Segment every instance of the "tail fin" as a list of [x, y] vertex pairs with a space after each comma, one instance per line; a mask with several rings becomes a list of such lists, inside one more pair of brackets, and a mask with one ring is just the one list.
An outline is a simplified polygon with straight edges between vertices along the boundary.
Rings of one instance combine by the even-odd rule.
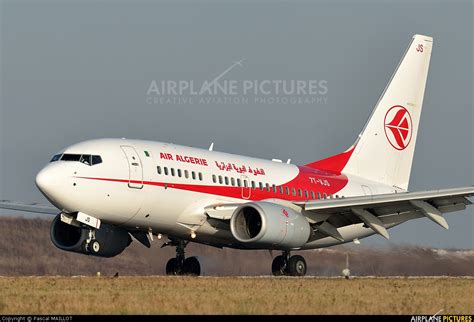
[[341, 154], [322, 160], [307, 165], [311, 167], [353, 174], [374, 181], [407, 190], [409, 181], [419, 123], [433, 42], [431, 37], [420, 35], [415, 35], [393, 75], [375, 107], [369, 119], [353, 147]]

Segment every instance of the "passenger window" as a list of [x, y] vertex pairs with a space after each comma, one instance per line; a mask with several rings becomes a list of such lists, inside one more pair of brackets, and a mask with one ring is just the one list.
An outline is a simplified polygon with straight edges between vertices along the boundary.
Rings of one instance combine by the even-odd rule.
[[179, 177], [183, 176], [182, 175], [181, 169], [177, 169], [178, 178]]
[[234, 186], [235, 186], [235, 179], [233, 178], [231, 178], [231, 185]]
[[279, 186], [280, 195], [281, 194], [283, 194], [284, 193], [283, 188], [283, 186]]
[[196, 175], [194, 171], [191, 172], [192, 178], [194, 181], [196, 179]]
[[227, 176], [225, 177], [224, 178], [225, 185], [229, 185], [229, 181]]
[[248, 185], [247, 180], [244, 179], [243, 181], [244, 187], [248, 187]]
[[59, 160], [61, 158], [62, 154], [58, 154], [54, 155], [50, 161], [50, 162], [54, 162]]
[[327, 194], [325, 193], [323, 193], [323, 199], [326, 199], [327, 198]]
[[296, 196], [296, 190], [293, 186], [292, 191], [292, 195], [295, 196]]
[[321, 195], [320, 192], [317, 192], [317, 199], [321, 199]]
[[168, 168], [166, 167], [164, 167], [164, 174], [167, 175], [168, 175]]
[[213, 183], [216, 183], [216, 174], [215, 176], [213, 173], [212, 178]]
[[270, 192], [270, 187], [268, 183], [265, 184], [265, 185], [267, 192]]
[[314, 201], [315, 198], [316, 200], [315, 195], [314, 191], [311, 191], [311, 197]]
[[161, 174], [161, 167], [159, 166], [157, 166], [157, 173], [160, 174]]
[[304, 190], [304, 194], [306, 199], [308, 199], [309, 198], [308, 191], [306, 190]]
[[222, 184], [223, 183], [222, 176], [219, 175], [218, 180], [219, 178], [219, 184]]
[[189, 176], [188, 170], [184, 170], [184, 174], [186, 179], [190, 177]]
[[286, 194], [289, 195], [290, 195], [290, 191], [288, 186], [284, 189], [286, 189]]
[[203, 179], [203, 176], [201, 172], [199, 172], [198, 175], [200, 181], [204, 180]]
[[273, 192], [276, 193], [277, 191], [275, 183], [274, 185], [273, 183], [272, 188]]
[[259, 182], [259, 189], [262, 190], [263, 190], [263, 186], [262, 182]]
[[91, 164], [91, 155], [82, 155], [80, 161], [80, 162], [90, 166]]
[[175, 176], [175, 172], [174, 168], [170, 168], [171, 176]]
[[241, 187], [241, 181], [238, 177], [237, 182], [237, 186], [240, 187]]
[[301, 198], [302, 196], [302, 190], [300, 189], [298, 189], [298, 194]]
[[256, 188], [255, 181], [252, 180], [251, 183], [252, 189], [255, 189]]

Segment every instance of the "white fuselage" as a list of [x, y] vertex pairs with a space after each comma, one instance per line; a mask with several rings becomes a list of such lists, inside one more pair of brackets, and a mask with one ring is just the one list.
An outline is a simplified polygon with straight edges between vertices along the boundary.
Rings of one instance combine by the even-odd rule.
[[[265, 200], [280, 201], [302, 201], [323, 198], [336, 198], [397, 192], [396, 188], [369, 181], [346, 174], [340, 174], [278, 162], [164, 143], [150, 141], [119, 139], [102, 139], [78, 143], [65, 149], [61, 154], [74, 155], [99, 155], [102, 162], [92, 165], [78, 161], [51, 161], [37, 176], [36, 183], [44, 195], [61, 211], [72, 213], [79, 211], [98, 218], [104, 222], [190, 240], [190, 230], [197, 234], [193, 241], [218, 246], [239, 247], [228, 230], [218, 228], [208, 222], [204, 208], [213, 205]], [[341, 228], [341, 234], [346, 241], [373, 235], [373, 231], [359, 223]], [[302, 248], [317, 248], [341, 243], [332, 237], [326, 237], [307, 244]]]

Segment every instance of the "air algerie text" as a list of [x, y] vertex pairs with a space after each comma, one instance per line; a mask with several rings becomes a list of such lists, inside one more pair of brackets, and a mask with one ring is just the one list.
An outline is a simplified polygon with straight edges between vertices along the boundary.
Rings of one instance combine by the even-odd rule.
[[206, 159], [189, 156], [185, 156], [178, 154], [175, 155], [175, 158], [173, 158], [173, 155], [169, 153], [164, 153], [160, 152], [160, 159], [171, 160], [175, 160], [181, 162], [194, 164], [199, 165], [208, 166], [207, 160]]

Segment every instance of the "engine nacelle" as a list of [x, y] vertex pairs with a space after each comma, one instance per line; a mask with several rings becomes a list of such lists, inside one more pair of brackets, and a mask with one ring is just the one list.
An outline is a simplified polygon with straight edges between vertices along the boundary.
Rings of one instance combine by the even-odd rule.
[[249, 245], [249, 247], [256, 248], [296, 249], [301, 247], [306, 244], [310, 236], [311, 228], [305, 217], [290, 208], [273, 203], [265, 202], [253, 202], [244, 204], [236, 209], [231, 217], [230, 226], [231, 231], [234, 238], [241, 242]]
[[[56, 216], [51, 225], [50, 236], [53, 243], [56, 247], [62, 250], [86, 254], [90, 254], [85, 247], [85, 243], [89, 236], [89, 229], [84, 227], [79, 227], [65, 223], [61, 221], [61, 216], [60, 214]], [[100, 251], [95, 255], [102, 257], [113, 257], [123, 252], [130, 244], [132, 240], [127, 230], [112, 225], [102, 224], [100, 229], [94, 231], [95, 236], [94, 237], [100, 244]]]

